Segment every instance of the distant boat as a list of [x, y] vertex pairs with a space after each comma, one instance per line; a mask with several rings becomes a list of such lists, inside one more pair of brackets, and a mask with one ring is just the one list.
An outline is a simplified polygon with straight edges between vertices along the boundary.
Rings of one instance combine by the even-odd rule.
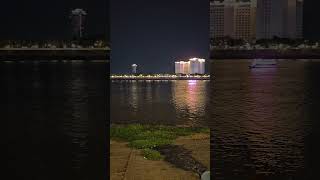
[[251, 64], [249, 67], [250, 69], [255, 68], [272, 68], [276, 67], [277, 63], [276, 60], [272, 59], [255, 59]]

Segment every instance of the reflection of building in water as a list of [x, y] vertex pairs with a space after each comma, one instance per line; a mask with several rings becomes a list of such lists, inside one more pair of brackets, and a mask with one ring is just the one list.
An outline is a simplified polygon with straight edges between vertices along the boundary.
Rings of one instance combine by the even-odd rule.
[[75, 69], [71, 76], [70, 76], [67, 93], [69, 98], [67, 100], [67, 108], [71, 110], [68, 119], [67, 117], [64, 123], [65, 127], [65, 132], [70, 139], [71, 143], [72, 151], [72, 168], [78, 172], [76, 173], [82, 174], [81, 170], [85, 168], [86, 160], [88, 156], [88, 135], [89, 127], [88, 116], [89, 118], [88, 111], [88, 93], [87, 88], [88, 84], [85, 74], [81, 71], [78, 72], [76, 68], [78, 64], [72, 64]]
[[130, 94], [128, 102], [129, 102], [130, 106], [135, 113], [138, 109], [138, 82], [136, 81], [132, 81], [132, 83], [130, 85]]
[[153, 85], [151, 80], [146, 80], [146, 86], [145, 90], [146, 92], [145, 93], [146, 99], [148, 102], [152, 102], [153, 97], [152, 92], [152, 85]]
[[197, 119], [205, 116], [206, 96], [206, 86], [208, 81], [188, 80], [189, 81], [179, 80], [177, 81], [173, 81], [172, 90], [172, 100], [175, 107], [176, 108], [177, 116], [182, 116], [180, 115], [189, 116], [187, 117], [182, 117], [187, 120], [191, 120], [192, 121], [186, 122], [186, 124], [191, 123]]
[[[262, 166], [256, 169], [259, 171], [264, 171], [264, 168], [291, 168], [296, 169], [298, 165], [302, 165], [304, 160], [302, 155], [303, 151], [302, 147], [304, 146], [304, 135], [303, 122], [299, 116], [300, 110], [298, 110], [295, 102], [300, 102], [299, 98], [290, 98], [290, 100], [286, 99], [293, 86], [283, 86], [283, 81], [281, 82], [279, 69], [275, 68], [263, 68], [252, 70], [250, 74], [250, 80], [248, 84], [248, 89], [249, 93], [247, 98], [251, 100], [241, 106], [246, 107], [247, 121], [242, 122], [247, 133], [247, 138], [251, 143], [252, 147], [250, 149], [252, 153], [250, 159], [254, 159], [256, 164], [268, 164], [268, 167]], [[279, 163], [284, 156], [290, 163], [286, 164], [286, 165]], [[303, 81], [303, 76], [300, 80], [298, 76], [293, 79], [298, 80]], [[301, 88], [295, 88], [295, 91], [299, 91]], [[286, 111], [291, 113], [282, 113]]]
[[175, 73], [178, 74], [205, 74], [205, 59], [196, 58], [192, 58], [188, 60], [190, 61], [181, 61], [175, 62]]
[[[250, 140], [257, 142], [264, 140], [267, 142], [271, 141], [273, 137], [273, 127], [276, 122], [272, 120], [275, 119], [275, 108], [273, 105], [275, 102], [274, 94], [276, 90], [273, 85], [274, 85], [277, 72], [277, 68], [262, 68], [258, 69], [255, 69], [251, 71], [250, 83], [248, 85], [248, 92], [249, 90], [248, 98], [252, 99], [248, 103], [241, 105], [247, 108], [247, 119], [249, 120], [242, 123], [246, 126], [245, 129], [254, 135], [248, 134], [249, 141]], [[268, 146], [268, 143], [264, 144]]]

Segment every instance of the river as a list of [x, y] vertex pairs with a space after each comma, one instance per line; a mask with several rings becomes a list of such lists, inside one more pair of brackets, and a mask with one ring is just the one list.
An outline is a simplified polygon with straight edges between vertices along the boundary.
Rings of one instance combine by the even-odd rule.
[[210, 91], [212, 98], [210, 116], [211, 138], [212, 166], [215, 179], [291, 179], [316, 179], [319, 154], [318, 142], [320, 125], [319, 121], [320, 93], [320, 61], [314, 60], [278, 60], [277, 66], [273, 68], [265, 68], [249, 69], [250, 60], [215, 60], [212, 64], [212, 74], [214, 81]]
[[14, 179], [36, 180], [37, 179], [49, 180], [66, 179], [72, 180], [87, 179], [101, 179], [106, 178], [106, 163], [105, 155], [107, 151], [105, 144], [107, 138], [106, 134], [107, 120], [106, 112], [107, 106], [107, 91], [106, 84], [107, 65], [105, 61], [30, 61], [26, 60], [17, 62], [7, 61], [0, 62], [0, 79], [1, 119], [3, 124], [5, 141], [7, 145], [8, 170], [6, 172]]

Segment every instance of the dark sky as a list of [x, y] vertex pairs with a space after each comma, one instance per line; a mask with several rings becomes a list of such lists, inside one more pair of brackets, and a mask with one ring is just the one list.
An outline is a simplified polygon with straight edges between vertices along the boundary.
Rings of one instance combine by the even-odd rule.
[[319, 14], [320, 1], [318, 0], [304, 0], [304, 37], [307, 39], [315, 39], [319, 40], [320, 38], [320, 27], [319, 18], [320, 12]]
[[87, 26], [86, 33], [90, 36], [107, 34], [107, 30], [108, 10], [109, 10], [108, 3], [109, 0], [9, 0], [1, 0], [0, 15], [1, 24], [0, 33], [0, 39], [66, 39], [70, 38], [70, 22], [68, 18], [69, 14], [72, 9], [79, 8], [86, 10], [88, 14], [87, 19]]
[[[113, 0], [12, 0], [9, 1], [2, 1], [0, 8], [0, 18], [1, 22], [0, 35], [0, 39], [69, 39], [71, 36], [70, 22], [68, 18], [70, 11], [75, 8], [84, 8], [88, 13], [86, 31], [87, 35], [96, 35], [105, 34], [109, 35], [108, 30], [109, 12], [110, 10], [112, 25], [111, 33], [112, 43], [112, 72], [128, 72], [131, 63], [136, 63], [139, 65], [138, 70], [145, 72], [173, 72], [173, 61], [177, 59], [197, 56], [206, 58], [208, 54], [208, 45], [209, 0], [164, 0], [160, 1], [148, 0], [133, 0], [129, 1]], [[320, 28], [318, 8], [320, 5], [320, 0], [305, 0], [304, 17], [304, 37], [308, 39], [320, 39]]]
[[146, 73], [151, 72], [174, 72], [174, 61], [195, 56], [198, 57], [207, 58], [209, 45], [209, 0], [136, 0], [130, 1], [110, 0], [111, 12], [111, 66], [112, 73], [123, 73], [130, 72], [130, 66], [134, 63], [138, 64], [138, 71]]
[[[142, 0], [126, 1], [114, 0], [110, 0], [111, 12], [111, 38], [112, 44], [111, 69], [113, 73], [125, 72], [129, 72], [131, 63], [137, 63], [139, 72], [173, 72], [173, 63], [175, 59], [197, 56], [206, 58], [208, 49], [207, 48], [209, 35], [208, 31], [209, 13], [208, 15], [209, 0], [164, 0], [160, 1]], [[320, 39], [320, 24], [318, 21], [318, 8], [320, 5], [320, 0], [305, 0], [304, 17], [304, 37], [307, 39]]]

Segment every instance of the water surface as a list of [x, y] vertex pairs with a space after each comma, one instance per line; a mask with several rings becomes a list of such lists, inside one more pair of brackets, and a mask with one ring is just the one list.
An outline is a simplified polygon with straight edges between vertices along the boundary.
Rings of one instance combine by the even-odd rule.
[[178, 80], [168, 81], [154, 80], [138, 81], [134, 80], [130, 81], [113, 80], [111, 84], [111, 123], [136, 123], [159, 124], [190, 126], [206, 126], [208, 121], [209, 121], [207, 115], [209, 99], [208, 97], [210, 80]]
[[212, 96], [210, 116], [210, 125], [212, 129], [211, 148], [213, 163], [213, 171], [215, 179], [311, 179], [316, 176], [316, 172], [318, 153], [317, 145], [320, 126], [319, 119], [320, 61], [298, 60], [279, 60], [276, 68], [249, 69], [250, 61], [244, 60], [219, 60], [212, 63], [212, 75], [214, 79], [210, 92]]
[[[14, 62], [0, 62], [0, 74], [1, 118], [5, 132], [5, 141], [7, 146], [8, 168], [8, 172], [13, 179], [17, 178], [35, 180], [49, 180], [66, 179], [73, 180], [86, 179], [89, 177], [101, 178], [101, 168], [105, 168], [102, 163], [104, 156], [98, 153], [101, 151], [106, 151], [101, 142], [106, 136], [97, 133], [102, 131], [97, 126], [103, 127], [107, 125], [106, 114], [106, 62], [100, 62], [68, 61], [36, 61]], [[99, 145], [100, 150], [90, 154], [90, 158], [94, 158], [99, 155], [102, 160], [96, 159], [95, 164], [90, 163], [89, 154], [90, 151], [94, 152]], [[96, 175], [91, 174], [91, 167], [96, 168]], [[95, 137], [94, 142], [90, 144], [92, 137]]]

